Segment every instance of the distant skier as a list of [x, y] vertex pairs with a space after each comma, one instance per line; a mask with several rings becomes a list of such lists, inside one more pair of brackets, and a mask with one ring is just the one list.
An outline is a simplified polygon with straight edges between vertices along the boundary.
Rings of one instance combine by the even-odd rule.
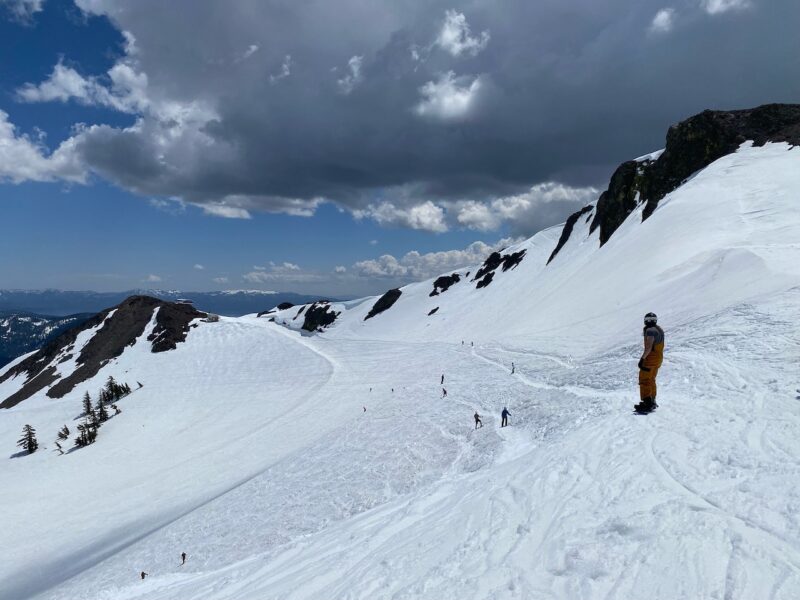
[[515, 365], [513, 361], [511, 367], [511, 373], [512, 375], [515, 374]]
[[663, 329], [657, 325], [657, 316], [651, 312], [645, 315], [643, 328], [644, 352], [638, 363], [639, 371], [640, 403], [634, 406], [636, 411], [645, 413], [653, 411], [658, 406], [656, 402], [657, 389], [656, 384], [656, 377], [663, 360], [663, 354], [665, 337]]
[[474, 347], [474, 342], [471, 341], [471, 347]]
[[501, 413], [501, 427], [506, 427], [508, 424], [508, 417], [511, 413], [508, 411], [506, 407], [504, 407]]
[[483, 426], [482, 423], [480, 416], [477, 411], [476, 411], [474, 415], [475, 425], [475, 429], [476, 429]]
[[442, 374], [441, 377], [441, 383], [439, 384], [443, 385], [444, 381], [444, 374]]
[[137, 381], [138, 387], [138, 388], [142, 388], [143, 386], [143, 384], [142, 383]]
[[182, 552], [181, 555], [181, 565], [183, 565], [187, 562], [186, 561], [187, 556], [185, 552]]
[[447, 390], [444, 388], [442, 388], [442, 398], [448, 397], [447, 396]]
[[148, 575], [149, 574], [143, 571], [140, 574], [141, 581], [142, 580], [144, 580]]
[[368, 411], [367, 410], [365, 406], [364, 405], [363, 410], [364, 413]]

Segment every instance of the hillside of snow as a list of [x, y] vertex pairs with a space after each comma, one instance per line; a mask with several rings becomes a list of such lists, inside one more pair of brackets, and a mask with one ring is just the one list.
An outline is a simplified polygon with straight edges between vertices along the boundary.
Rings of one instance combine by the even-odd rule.
[[[302, 330], [308, 306], [196, 324], [174, 350], [153, 354], [149, 342], [158, 309], [135, 343], [59, 400], [40, 392], [0, 414], [1, 463], [0, 594], [0, 599], [237, 600], [341, 598], [788, 599], [800, 597], [800, 324], [800, 148], [784, 143], [746, 144], [698, 172], [662, 199], [647, 221], [638, 206], [602, 246], [589, 225], [594, 207], [577, 221], [568, 241], [548, 265], [562, 229], [554, 227], [502, 252], [525, 256], [479, 289], [474, 278], [481, 265], [459, 270], [460, 280], [432, 297], [433, 280], [404, 286], [390, 307], [366, 320], [378, 297], [322, 306], [337, 317], [319, 332]], [[63, 423], [73, 428], [85, 390], [94, 395], [109, 375], [138, 389], [118, 402], [122, 412], [102, 426], [96, 444], [58, 456], [52, 442]], [[656, 311], [667, 336], [665, 362], [659, 377], [659, 410], [647, 416], [633, 415], [642, 318], [647, 311]], [[42, 448], [30, 456], [19, 455], [14, 444], [26, 422], [36, 426]], [[24, 384], [19, 375], [0, 384], [0, 401]], [[507, 405], [512, 426], [500, 429], [499, 412]], [[483, 429], [473, 429], [473, 412], [483, 415]]]

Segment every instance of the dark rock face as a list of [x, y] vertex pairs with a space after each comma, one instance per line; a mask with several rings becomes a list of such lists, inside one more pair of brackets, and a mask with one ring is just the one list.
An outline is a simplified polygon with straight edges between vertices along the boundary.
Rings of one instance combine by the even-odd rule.
[[599, 200], [597, 213], [591, 227], [592, 231], [599, 226], [601, 233], [601, 244], [608, 240], [613, 232], [631, 211], [630, 206], [638, 190], [641, 202], [645, 203], [643, 220], [650, 216], [664, 196], [678, 187], [690, 176], [723, 156], [735, 152], [742, 143], [751, 139], [756, 147], [769, 142], [787, 142], [793, 145], [800, 145], [800, 105], [772, 104], [751, 109], [735, 111], [705, 111], [671, 127], [667, 134], [665, 150], [657, 160], [638, 163], [630, 161], [621, 165], [618, 170], [622, 174], [615, 180], [614, 176], [608, 190]]
[[513, 253], [503, 255], [499, 252], [494, 252], [485, 260], [483, 264], [476, 273], [473, 281], [477, 281], [476, 288], [479, 289], [487, 286], [492, 282], [496, 269], [502, 266], [502, 271], [506, 271], [514, 268], [523, 260], [527, 250], [521, 250]]
[[434, 281], [433, 290], [429, 295], [431, 297], [438, 295], [451, 287], [451, 286], [460, 281], [460, 277], [458, 273], [454, 273], [448, 276], [440, 276]]
[[592, 211], [592, 205], [588, 205], [569, 216], [563, 228], [559, 239], [557, 245], [551, 254], [547, 262], [548, 265], [551, 262], [568, 240], [576, 223], [581, 216]]
[[383, 312], [388, 309], [398, 300], [402, 293], [400, 289], [391, 289], [378, 299], [364, 319], [365, 321]]
[[[314, 303], [308, 306], [305, 312], [305, 317], [302, 329], [309, 332], [320, 331], [334, 323], [340, 313], [330, 310], [329, 302], [321, 300]], [[302, 308], [297, 317], [303, 310]]]
[[297, 313], [293, 318], [293, 320], [295, 320], [305, 311], [306, 307], [305, 305], [299, 309]]
[[428, 316], [430, 316], [436, 313], [439, 309], [439, 307], [436, 307], [429, 311]]
[[295, 306], [295, 304], [288, 302], [282, 302], [275, 307], [258, 313], [256, 317], [260, 317], [271, 314], [277, 311], [287, 310]]
[[[186, 338], [192, 320], [205, 317], [206, 313], [199, 312], [190, 305], [171, 303], [145, 296], [132, 296], [114, 308], [105, 310], [77, 327], [65, 332], [34, 354], [0, 376], [0, 382], [21, 375], [26, 376], [26, 382], [20, 390], [2, 401], [0, 408], [10, 408], [44, 388], [54, 383], [47, 393], [50, 398], [61, 398], [79, 384], [94, 376], [106, 363], [120, 355], [141, 336], [150, 321], [154, 311], [158, 309], [154, 330], [148, 338], [152, 352], [161, 352], [173, 349]], [[65, 361], [77, 352], [76, 368], [64, 378], [59, 379], [55, 365]], [[73, 347], [78, 335], [85, 330], [101, 326], [81, 349]]]
[[59, 335], [72, 328], [80, 325], [94, 315], [92, 314], [81, 314], [58, 317], [40, 315], [33, 313], [14, 311], [0, 311], [0, 368], [18, 357], [41, 348]]
[[[744, 141], [752, 140], [755, 147], [770, 142], [787, 142], [793, 145], [800, 145], [800, 104], [770, 104], [751, 109], [734, 111], [705, 111], [673, 126], [668, 130], [664, 152], [655, 160], [628, 161], [620, 165], [612, 176], [607, 190], [600, 195], [590, 229], [591, 233], [598, 228], [601, 246], [606, 243], [629, 214], [640, 204], [644, 204], [642, 219], [646, 219], [654, 212], [662, 198], [678, 187], [692, 175], [723, 156], [735, 152]], [[551, 260], [563, 245], [561, 238]]]

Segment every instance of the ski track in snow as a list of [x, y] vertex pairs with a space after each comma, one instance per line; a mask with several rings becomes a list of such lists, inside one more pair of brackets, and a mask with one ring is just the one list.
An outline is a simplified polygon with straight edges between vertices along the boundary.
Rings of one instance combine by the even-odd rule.
[[[798, 460], [789, 458], [797, 423], [795, 412], [771, 410], [764, 400], [789, 365], [766, 354], [762, 365], [748, 364], [766, 338], [788, 351], [799, 348], [797, 331], [779, 311], [795, 305], [798, 289], [771, 307], [740, 306], [672, 332], [661, 383], [661, 408], [650, 416], [632, 416], [636, 348], [628, 347], [589, 359], [579, 366], [536, 353], [446, 344], [406, 344], [385, 341], [335, 342], [280, 332], [281, 337], [315, 351], [337, 366], [312, 394], [333, 398], [343, 389], [356, 396], [351, 417], [312, 445], [174, 521], [42, 597], [63, 599], [84, 598], [90, 588], [98, 599], [118, 599], [401, 598], [792, 598], [800, 591], [800, 538], [796, 519]], [[302, 501], [288, 512], [311, 520], [301, 527], [256, 516], [288, 508], [280, 503], [303, 493], [324, 510], [317, 515]], [[340, 453], [339, 471], [307, 469], [332, 453]], [[183, 570], [159, 557], [188, 550], [191, 563]], [[239, 554], [217, 539], [232, 522], [254, 531], [228, 532]], [[308, 475], [272, 494], [268, 489], [294, 472]], [[498, 412], [507, 403], [512, 412], [511, 427], [500, 430]], [[476, 407], [484, 416], [485, 430], [472, 431], [471, 414]], [[131, 581], [139, 564], [153, 571], [146, 582]], [[724, 357], [711, 349], [729, 336], [732, 351]], [[448, 399], [438, 398], [440, 370], [445, 370]], [[430, 477], [412, 482], [414, 472], [437, 464]], [[411, 468], [387, 469], [386, 452]], [[413, 453], [430, 436], [434, 440], [414, 462]], [[407, 482], [393, 491], [378, 492], [389, 482]], [[751, 336], [748, 327], [767, 328], [769, 335]], [[367, 465], [381, 464], [387, 478], [376, 485], [382, 475]], [[725, 336], [719, 322], [740, 333]], [[382, 447], [374, 457], [365, 448]], [[345, 465], [361, 456], [363, 465]], [[518, 372], [509, 374], [512, 356]], [[359, 500], [352, 490], [366, 491]]]

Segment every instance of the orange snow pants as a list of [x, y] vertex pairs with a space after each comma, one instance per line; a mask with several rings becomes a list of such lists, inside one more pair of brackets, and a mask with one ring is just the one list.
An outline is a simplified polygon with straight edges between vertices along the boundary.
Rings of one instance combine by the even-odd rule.
[[644, 361], [643, 365], [650, 371], [639, 370], [640, 399], [650, 398], [655, 399], [657, 394], [656, 377], [663, 360], [663, 344], [657, 344]]

